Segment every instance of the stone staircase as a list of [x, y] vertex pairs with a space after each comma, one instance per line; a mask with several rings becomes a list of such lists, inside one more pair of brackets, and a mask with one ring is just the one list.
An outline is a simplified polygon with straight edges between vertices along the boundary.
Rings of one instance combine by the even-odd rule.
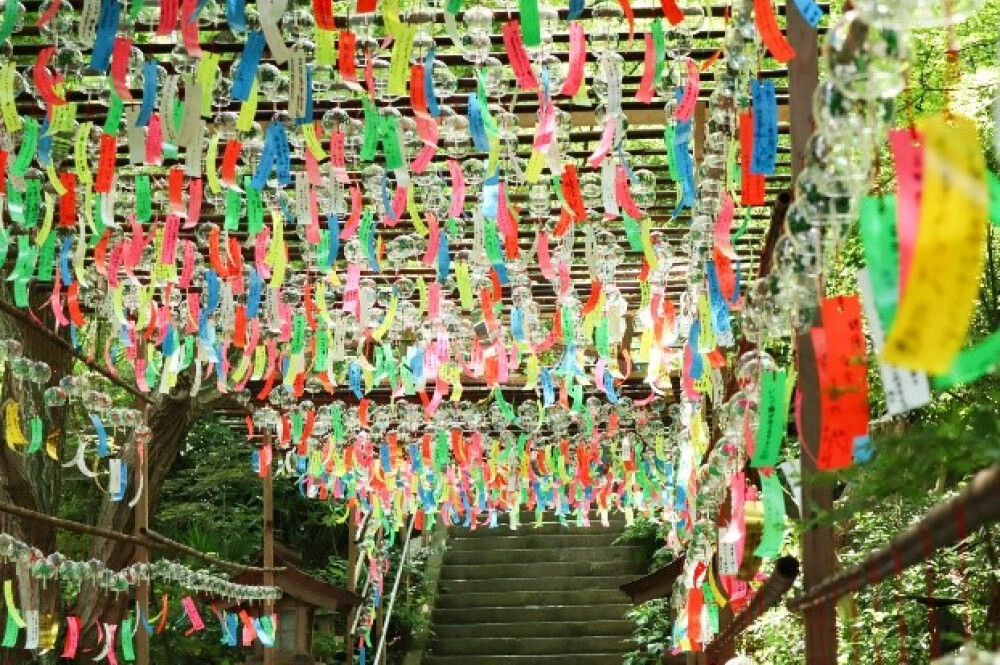
[[620, 665], [624, 655], [634, 647], [627, 641], [633, 626], [624, 618], [631, 605], [618, 586], [646, 572], [645, 555], [641, 547], [612, 544], [624, 529], [624, 521], [613, 521], [608, 529], [595, 520], [590, 528], [564, 527], [550, 518], [538, 529], [530, 522], [513, 531], [508, 528], [469, 530], [454, 527], [449, 535], [432, 622], [435, 635], [422, 659], [423, 665], [512, 665], [534, 663], [545, 665]]

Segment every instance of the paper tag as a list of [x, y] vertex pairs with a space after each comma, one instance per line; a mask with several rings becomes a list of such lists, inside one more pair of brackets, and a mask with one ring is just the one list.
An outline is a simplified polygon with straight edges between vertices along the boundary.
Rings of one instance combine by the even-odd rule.
[[[925, 373], [903, 369], [880, 361], [879, 366], [889, 414], [898, 415], [927, 404], [932, 400], [928, 378]], [[876, 310], [868, 268], [859, 271], [857, 276], [858, 286], [873, 345], [877, 354], [881, 354], [884, 346], [884, 332], [880, 318]]]

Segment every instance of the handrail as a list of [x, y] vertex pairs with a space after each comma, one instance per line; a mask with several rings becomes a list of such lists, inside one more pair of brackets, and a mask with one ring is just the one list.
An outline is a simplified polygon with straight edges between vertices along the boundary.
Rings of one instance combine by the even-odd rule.
[[415, 519], [415, 515], [411, 515], [407, 532], [400, 557], [400, 563], [397, 570], [387, 609], [383, 618], [381, 629], [382, 631], [373, 662], [376, 665], [380, 662], [381, 655], [385, 647], [386, 640], [393, 609], [404, 567], [414, 526]]
[[996, 465], [977, 474], [963, 491], [951, 499], [936, 506], [920, 521], [899, 534], [886, 546], [870, 554], [857, 565], [827, 578], [803, 594], [790, 600], [787, 605], [792, 612], [806, 610], [819, 604], [834, 601], [843, 596], [898, 574], [904, 569], [926, 559], [936, 550], [962, 541], [981, 526], [1000, 520], [1000, 465]]
[[779, 603], [781, 599], [793, 585], [799, 573], [799, 562], [795, 557], [787, 556], [777, 560], [774, 570], [765, 583], [761, 586], [745, 609], [737, 615], [733, 619], [715, 638], [704, 650], [708, 652], [721, 649], [736, 638], [754, 622], [759, 616]]

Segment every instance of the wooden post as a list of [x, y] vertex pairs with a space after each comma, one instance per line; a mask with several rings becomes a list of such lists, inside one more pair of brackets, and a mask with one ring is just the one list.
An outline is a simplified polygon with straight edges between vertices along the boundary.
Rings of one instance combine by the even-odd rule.
[[[804, 20], [793, 0], [786, 0], [787, 33], [789, 42], [797, 55], [789, 63], [789, 105], [791, 144], [791, 163], [793, 183], [804, 167], [806, 144], [813, 130], [812, 105], [813, 96], [818, 84], [818, 64], [819, 48], [817, 31]], [[800, 439], [802, 472], [803, 520], [808, 521], [817, 509], [822, 510], [832, 507], [832, 488], [814, 486], [809, 479], [815, 472], [819, 452], [821, 419], [819, 385], [811, 336], [807, 330], [797, 337], [798, 369], [802, 402]], [[831, 603], [811, 609], [805, 613], [806, 664], [811, 665], [834, 665], [837, 661], [837, 631], [835, 606]], [[802, 565], [804, 586], [806, 591], [836, 571], [836, 554], [832, 527], [820, 527], [804, 533], [802, 543]]]
[[[357, 545], [355, 541], [358, 537], [358, 530], [350, 513], [347, 520], [348, 528], [348, 556], [347, 577], [348, 589], [353, 592], [357, 592], [357, 570], [359, 554]], [[356, 613], [361, 609], [356, 607], [348, 611], [345, 634], [346, 665], [354, 665], [354, 649], [352, 627]]]
[[[274, 557], [273, 476], [270, 466], [263, 478], [263, 566], [267, 569], [273, 569], [275, 564]], [[275, 647], [263, 647], [263, 665], [273, 665], [275, 661]], [[268, 570], [263, 573], [263, 582], [265, 586], [274, 586], [274, 570]], [[274, 601], [267, 601], [265, 608], [269, 614], [274, 612]], [[269, 432], [265, 438], [265, 446], [270, 447], [271, 439]], [[275, 643], [277, 640], [277, 635], [275, 635]]]
[[[136, 505], [134, 516], [134, 532], [136, 536], [144, 536], [144, 530], [149, 528], [149, 479], [148, 466], [149, 450], [137, 451], [136, 457], [138, 464], [136, 473], [142, 484], [142, 492]], [[137, 665], [150, 665], [150, 644], [149, 635], [144, 627], [140, 624], [135, 634], [135, 652]], [[142, 614], [148, 618], [150, 594], [150, 582], [142, 581], [136, 586], [136, 600]], [[147, 547], [135, 546], [135, 562], [148, 564], [150, 560], [150, 553]], [[140, 617], [136, 617], [136, 622], [140, 621]]]
[[[808, 481], [817, 469], [821, 424], [819, 379], [816, 364], [816, 358], [810, 333], [806, 332], [797, 337], [798, 376], [802, 402], [800, 439], [802, 450], [802, 520], [809, 521], [816, 511], [831, 508], [833, 503], [832, 488], [829, 484], [820, 487]], [[819, 604], [804, 611], [805, 627], [806, 664], [811, 665], [834, 665], [837, 661], [837, 631], [835, 602]], [[804, 589], [808, 591], [834, 573], [836, 568], [836, 555], [832, 526], [827, 525], [805, 531], [802, 541], [802, 562]]]
[[794, 0], [786, 0], [787, 32], [788, 41], [797, 54], [788, 64], [789, 98], [789, 114], [791, 141], [791, 166], [793, 183], [804, 166], [806, 143], [813, 129], [812, 106], [813, 96], [818, 84], [818, 67], [819, 47], [817, 31], [802, 18]]

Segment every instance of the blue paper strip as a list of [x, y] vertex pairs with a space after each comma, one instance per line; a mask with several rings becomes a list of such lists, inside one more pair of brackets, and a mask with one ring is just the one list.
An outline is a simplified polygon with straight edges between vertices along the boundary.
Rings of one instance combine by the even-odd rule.
[[249, 35], [243, 49], [234, 77], [232, 91], [232, 98], [239, 101], [246, 101], [249, 96], [264, 49], [266, 43], [266, 39], [262, 31], [253, 31]]
[[773, 81], [769, 80], [762, 81], [754, 79], [751, 84], [753, 119], [754, 143], [750, 166], [750, 172], [758, 175], [770, 175], [774, 173], [777, 153], [778, 125], [778, 117], [775, 87]]
[[430, 113], [433, 117], [439, 117], [440, 112], [433, 82], [433, 70], [436, 51], [436, 47], [432, 46], [429, 50], [425, 58], [424, 69], [424, 85], [426, 102]]
[[121, 6], [117, 0], [105, 0], [102, 4], [97, 27], [95, 42], [91, 53], [90, 68], [106, 74], [110, 66], [110, 60], [119, 25]]
[[155, 108], [158, 84], [158, 64], [156, 60], [146, 60], [143, 65], [143, 91], [141, 105], [136, 124], [137, 127], [148, 127], [152, 114]]

